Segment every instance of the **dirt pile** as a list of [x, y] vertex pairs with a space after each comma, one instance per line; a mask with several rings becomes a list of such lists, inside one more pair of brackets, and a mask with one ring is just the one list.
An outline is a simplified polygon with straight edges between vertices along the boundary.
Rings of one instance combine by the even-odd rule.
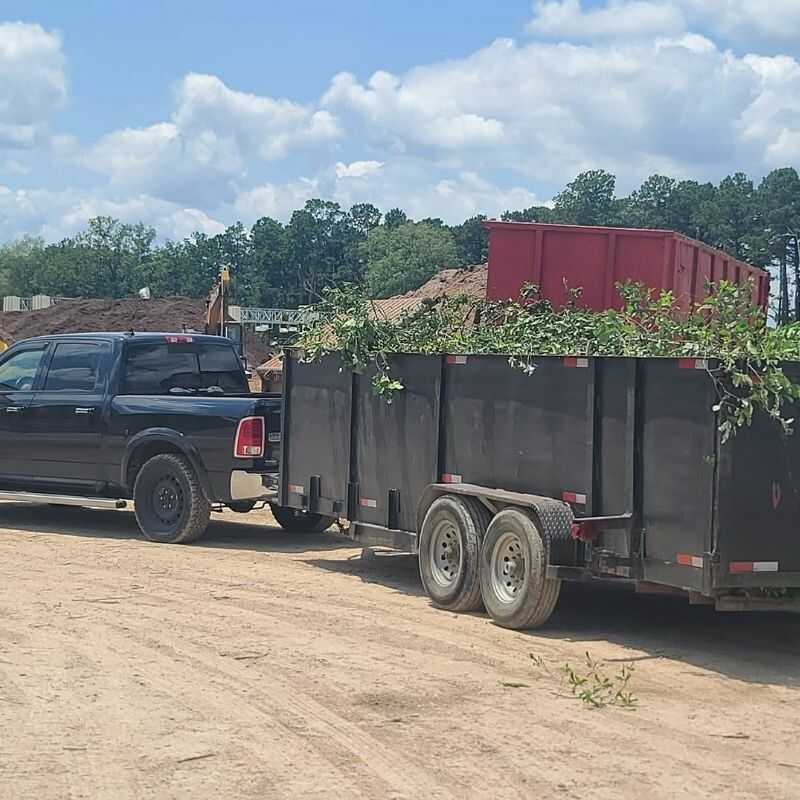
[[373, 312], [377, 318], [388, 321], [395, 320], [418, 309], [424, 300], [435, 300], [445, 297], [467, 296], [479, 301], [486, 297], [488, 270], [487, 265], [477, 265], [459, 269], [446, 269], [436, 274], [420, 288], [390, 298], [374, 300], [372, 304]]
[[487, 264], [481, 264], [458, 269], [447, 269], [439, 272], [420, 288], [409, 292], [401, 296], [405, 298], [428, 299], [435, 299], [441, 297], [452, 297], [465, 295], [477, 299], [484, 299], [486, 295], [488, 272]]
[[133, 299], [112, 300], [106, 299], [82, 299], [66, 300], [43, 310], [14, 312], [0, 312], [0, 334], [8, 343], [36, 336], [66, 333], [110, 331], [180, 331], [184, 328], [192, 330], [203, 330], [205, 323], [205, 300], [182, 297], [169, 297], [149, 300]]

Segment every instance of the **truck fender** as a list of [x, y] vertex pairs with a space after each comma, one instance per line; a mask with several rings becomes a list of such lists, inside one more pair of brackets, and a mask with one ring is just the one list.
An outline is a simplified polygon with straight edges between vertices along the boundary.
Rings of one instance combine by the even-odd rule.
[[120, 480], [120, 484], [131, 492], [134, 488], [128, 485], [128, 471], [135, 453], [141, 446], [154, 446], [160, 444], [167, 445], [166, 452], [176, 450], [185, 456], [190, 462], [197, 475], [202, 491], [209, 502], [216, 502], [212, 492], [211, 485], [205, 465], [197, 448], [180, 432], [167, 428], [149, 428], [135, 434], [127, 443], [122, 460]]
[[417, 531], [421, 530], [422, 524], [429, 508], [436, 499], [444, 495], [461, 495], [475, 498], [484, 504], [493, 516], [504, 508], [513, 507], [523, 508], [533, 513], [540, 525], [543, 532], [551, 543], [570, 543], [572, 536], [572, 526], [574, 519], [571, 507], [565, 502], [549, 497], [490, 488], [471, 484], [431, 484], [425, 490], [417, 507]]

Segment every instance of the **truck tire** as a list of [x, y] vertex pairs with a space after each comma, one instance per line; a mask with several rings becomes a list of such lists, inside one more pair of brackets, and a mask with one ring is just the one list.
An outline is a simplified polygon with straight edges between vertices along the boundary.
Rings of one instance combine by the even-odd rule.
[[547, 577], [549, 550], [547, 541], [532, 517], [520, 510], [511, 508], [500, 512], [489, 525], [482, 547], [480, 577], [482, 598], [487, 611], [495, 623], [503, 627], [518, 630], [537, 628], [544, 624], [554, 611], [560, 592], [560, 580]]
[[422, 524], [419, 540], [419, 568], [423, 587], [434, 605], [440, 608], [460, 612], [479, 610], [482, 606], [479, 572], [481, 542], [491, 517], [489, 511], [478, 501], [472, 498], [453, 495], [446, 495], [437, 499], [430, 507]]
[[204, 494], [192, 465], [184, 456], [173, 454], [161, 454], [151, 457], [141, 468], [136, 478], [133, 495], [137, 522], [144, 536], [151, 541], [162, 543], [187, 543], [195, 541], [204, 534], [210, 518], [211, 506]]
[[322, 533], [334, 524], [335, 518], [330, 516], [279, 506], [272, 506], [271, 510], [275, 519], [283, 530], [292, 533]]

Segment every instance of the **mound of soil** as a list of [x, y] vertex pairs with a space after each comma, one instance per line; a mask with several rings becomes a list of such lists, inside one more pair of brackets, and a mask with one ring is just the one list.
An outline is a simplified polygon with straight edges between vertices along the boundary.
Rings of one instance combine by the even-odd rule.
[[36, 336], [64, 333], [135, 330], [144, 332], [153, 331], [175, 332], [184, 329], [202, 331], [205, 324], [205, 300], [182, 297], [169, 297], [149, 300], [133, 299], [112, 300], [106, 299], [83, 299], [65, 300], [48, 308], [34, 311], [0, 312], [0, 332], [9, 343]]

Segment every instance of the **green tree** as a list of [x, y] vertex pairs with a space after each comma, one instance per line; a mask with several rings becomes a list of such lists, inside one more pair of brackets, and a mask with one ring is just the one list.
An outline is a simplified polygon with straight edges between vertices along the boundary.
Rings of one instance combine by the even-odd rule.
[[617, 210], [615, 199], [615, 176], [603, 170], [594, 170], [579, 174], [555, 199], [554, 211], [557, 221], [581, 225], [609, 225], [614, 223]]
[[387, 228], [392, 228], [403, 224], [409, 221], [407, 214], [399, 208], [393, 208], [386, 213], [384, 219], [384, 223]]
[[501, 216], [502, 221], [544, 223], [550, 223], [556, 221], [553, 209], [545, 206], [532, 206], [523, 210], [509, 211], [505, 211]]
[[449, 229], [422, 223], [405, 223], [395, 227], [382, 226], [371, 231], [365, 244], [367, 286], [373, 297], [387, 297], [417, 288], [442, 268], [454, 265], [457, 260], [457, 251], [453, 236]]
[[467, 266], [486, 263], [488, 256], [488, 231], [483, 224], [486, 219], [485, 215], [480, 215], [469, 218], [460, 225], [453, 226], [451, 230], [456, 248], [458, 266]]

